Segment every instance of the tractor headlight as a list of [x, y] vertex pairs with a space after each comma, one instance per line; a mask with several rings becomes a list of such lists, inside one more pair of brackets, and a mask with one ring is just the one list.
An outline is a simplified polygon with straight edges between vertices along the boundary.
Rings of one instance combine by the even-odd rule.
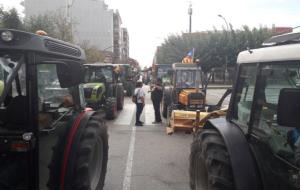
[[6, 42], [9, 42], [13, 40], [14, 36], [12, 32], [10, 31], [3, 31], [1, 34], [1, 39]]

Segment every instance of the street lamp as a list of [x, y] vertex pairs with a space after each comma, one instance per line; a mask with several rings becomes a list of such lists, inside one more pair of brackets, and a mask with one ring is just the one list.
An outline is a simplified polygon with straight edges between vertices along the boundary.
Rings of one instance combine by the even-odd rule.
[[192, 29], [192, 12], [193, 12], [192, 8], [192, 4], [190, 3], [188, 10], [189, 18], [189, 33], [191, 33]]
[[[227, 61], [228, 63], [228, 58], [226, 54], [225, 56], [225, 68], [224, 79], [224, 83], [226, 83], [226, 79], [227, 79], [229, 75], [228, 70], [228, 65]], [[226, 17], [224, 17], [220, 14], [219, 13], [218, 17], [222, 18], [224, 21], [226, 25], [227, 31], [226, 29], [227, 33], [229, 30], [229, 26], [227, 20], [224, 18]]]
[[222, 18], [224, 21], [226, 25], [227, 29], [227, 32], [229, 30], [229, 26], [227, 20], [224, 18], [226, 17], [224, 17], [220, 14], [219, 13], [218, 17]]

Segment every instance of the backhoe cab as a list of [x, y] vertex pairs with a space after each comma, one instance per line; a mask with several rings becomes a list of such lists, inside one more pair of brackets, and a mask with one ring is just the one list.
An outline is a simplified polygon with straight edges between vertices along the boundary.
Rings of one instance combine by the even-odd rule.
[[122, 84], [119, 78], [121, 74], [120, 66], [112, 64], [104, 63], [95, 63], [91, 64], [84, 64], [85, 70], [85, 76], [84, 93], [87, 103], [87, 105], [97, 110], [102, 108], [106, 114], [106, 118], [110, 119], [114, 119], [117, 115], [117, 110], [122, 110], [124, 103], [124, 89]]
[[300, 93], [300, 58], [299, 54], [300, 48], [300, 33], [291, 33], [273, 37], [265, 42], [270, 46], [241, 52], [238, 56], [237, 63], [237, 73], [229, 108], [226, 118], [211, 119], [205, 123], [204, 128], [198, 131], [191, 146], [190, 163], [190, 185], [192, 190], [211, 189], [243, 190], [278, 189], [300, 189]]
[[48, 37], [15, 30], [1, 29], [0, 34], [0, 132], [0, 190], [7, 190], [17, 189], [26, 190], [38, 190], [43, 189], [58, 190], [102, 189], [104, 184], [108, 152], [108, 140], [106, 127], [103, 121], [99, 119], [93, 110], [85, 108], [85, 103], [82, 85], [84, 73], [85, 54], [83, 50], [74, 45]]

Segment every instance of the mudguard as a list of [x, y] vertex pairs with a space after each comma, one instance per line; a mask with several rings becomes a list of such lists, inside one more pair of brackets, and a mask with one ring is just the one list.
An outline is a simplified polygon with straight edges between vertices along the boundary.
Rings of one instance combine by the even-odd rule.
[[213, 128], [217, 129], [223, 138], [227, 148], [230, 158], [235, 185], [235, 190], [257, 190], [261, 189], [259, 177], [259, 172], [258, 174], [256, 163], [255, 165], [255, 160], [252, 155], [250, 148], [244, 133], [235, 125], [229, 122], [224, 118], [218, 118], [216, 119], [211, 119], [205, 124], [204, 128]]

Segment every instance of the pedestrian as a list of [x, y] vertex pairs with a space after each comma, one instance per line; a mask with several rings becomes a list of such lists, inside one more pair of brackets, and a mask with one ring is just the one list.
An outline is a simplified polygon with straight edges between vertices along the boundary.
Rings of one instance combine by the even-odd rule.
[[145, 93], [142, 88], [143, 84], [142, 81], [138, 81], [136, 84], [136, 88], [135, 89], [134, 94], [136, 97], [136, 119], [135, 126], [143, 126], [143, 122], [140, 121], [140, 116], [142, 112], [145, 105]]
[[160, 104], [162, 100], [163, 93], [162, 86], [162, 81], [159, 77], [153, 86], [152, 85], [151, 94], [151, 98], [153, 105], [155, 113], [155, 121], [151, 122], [154, 124], [157, 124], [162, 122], [160, 111]]

